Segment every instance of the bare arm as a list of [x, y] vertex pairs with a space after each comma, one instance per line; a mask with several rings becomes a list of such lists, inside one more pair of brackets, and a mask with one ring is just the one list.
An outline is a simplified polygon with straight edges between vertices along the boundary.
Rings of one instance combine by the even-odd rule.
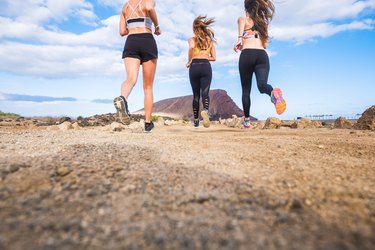
[[123, 7], [120, 17], [119, 28], [119, 32], [121, 36], [124, 36], [128, 34], [129, 33], [126, 22], [126, 9], [127, 5], [126, 3]]
[[189, 46], [188, 53], [188, 60], [186, 64], [186, 67], [189, 68], [192, 60], [194, 47], [195, 47], [195, 43], [193, 38], [190, 38], [188, 41]]
[[267, 39], [264, 43], [263, 41], [263, 45], [264, 49], [267, 49], [268, 45], [268, 41]]
[[213, 45], [213, 41], [212, 43], [210, 53], [208, 60], [211, 61], [216, 61], [216, 49], [214, 43]]
[[243, 39], [243, 34], [246, 22], [245, 17], [239, 17], [238, 20], [238, 39], [234, 46], [234, 51], [237, 52], [242, 49]]
[[238, 20], [238, 37], [242, 37], [245, 27], [246, 20], [245, 17], [239, 17]]
[[161, 30], [159, 24], [157, 14], [155, 8], [155, 2], [154, 0], [150, 0], [146, 2], [146, 8], [154, 25], [155, 29], [155, 35], [159, 35], [161, 34]]

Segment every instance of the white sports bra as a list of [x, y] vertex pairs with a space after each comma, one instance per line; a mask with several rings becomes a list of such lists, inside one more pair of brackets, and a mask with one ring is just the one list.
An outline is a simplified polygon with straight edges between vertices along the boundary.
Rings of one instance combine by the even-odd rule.
[[[127, 23], [127, 27], [130, 28], [134, 28], [143, 27], [151, 29], [152, 27], [152, 21], [150, 17], [146, 16], [142, 10], [143, 9], [140, 9], [142, 13], [143, 16], [139, 16], [137, 12], [135, 11], [139, 8], [142, 1], [143, 0], [140, 0], [134, 9], [128, 1], [128, 5], [132, 10], [132, 14], [131, 12], [129, 19], [128, 17], [126, 21]], [[131, 17], [135, 14], [138, 15], [135, 17]]]

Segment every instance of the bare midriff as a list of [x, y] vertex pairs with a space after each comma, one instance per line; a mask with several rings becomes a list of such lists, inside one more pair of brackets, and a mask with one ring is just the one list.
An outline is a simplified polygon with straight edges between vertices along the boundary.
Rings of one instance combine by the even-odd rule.
[[143, 27], [138, 27], [134, 28], [130, 28], [129, 31], [128, 35], [135, 34], [148, 33], [152, 34], [152, 32], [149, 28]]
[[243, 39], [242, 49], [264, 49], [262, 42], [260, 38], [246, 38], [248, 39]]

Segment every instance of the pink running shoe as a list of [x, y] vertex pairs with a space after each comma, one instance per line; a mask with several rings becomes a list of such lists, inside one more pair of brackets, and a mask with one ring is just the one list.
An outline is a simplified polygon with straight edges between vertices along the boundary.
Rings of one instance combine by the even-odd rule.
[[248, 120], [244, 118], [242, 121], [242, 125], [243, 125], [245, 129], [250, 129], [251, 127], [250, 119], [248, 119]]
[[276, 88], [272, 91], [271, 96], [272, 96], [271, 99], [275, 106], [277, 114], [281, 115], [282, 114], [283, 114], [286, 109], [286, 103], [282, 96], [282, 91], [278, 88]]

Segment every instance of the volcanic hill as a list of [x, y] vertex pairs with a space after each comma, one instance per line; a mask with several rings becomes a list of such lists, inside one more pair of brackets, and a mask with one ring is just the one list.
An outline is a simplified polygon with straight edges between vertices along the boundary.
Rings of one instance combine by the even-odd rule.
[[[219, 89], [215, 90], [211, 90], [209, 95], [210, 97], [210, 105], [209, 110], [212, 120], [217, 120], [220, 118], [224, 119], [231, 118], [233, 114], [241, 118], [243, 115], [243, 111], [241, 110], [227, 93], [226, 91]], [[154, 103], [153, 110], [154, 116], [159, 114], [165, 116], [178, 117], [182, 118], [184, 117], [193, 118], [192, 104], [193, 96], [189, 95], [190, 96], [185, 96], [166, 99]], [[255, 117], [251, 117], [252, 120], [257, 120]], [[200, 110], [202, 110], [202, 105], [200, 102]], [[137, 113], [144, 111], [143, 109], [136, 112]]]

